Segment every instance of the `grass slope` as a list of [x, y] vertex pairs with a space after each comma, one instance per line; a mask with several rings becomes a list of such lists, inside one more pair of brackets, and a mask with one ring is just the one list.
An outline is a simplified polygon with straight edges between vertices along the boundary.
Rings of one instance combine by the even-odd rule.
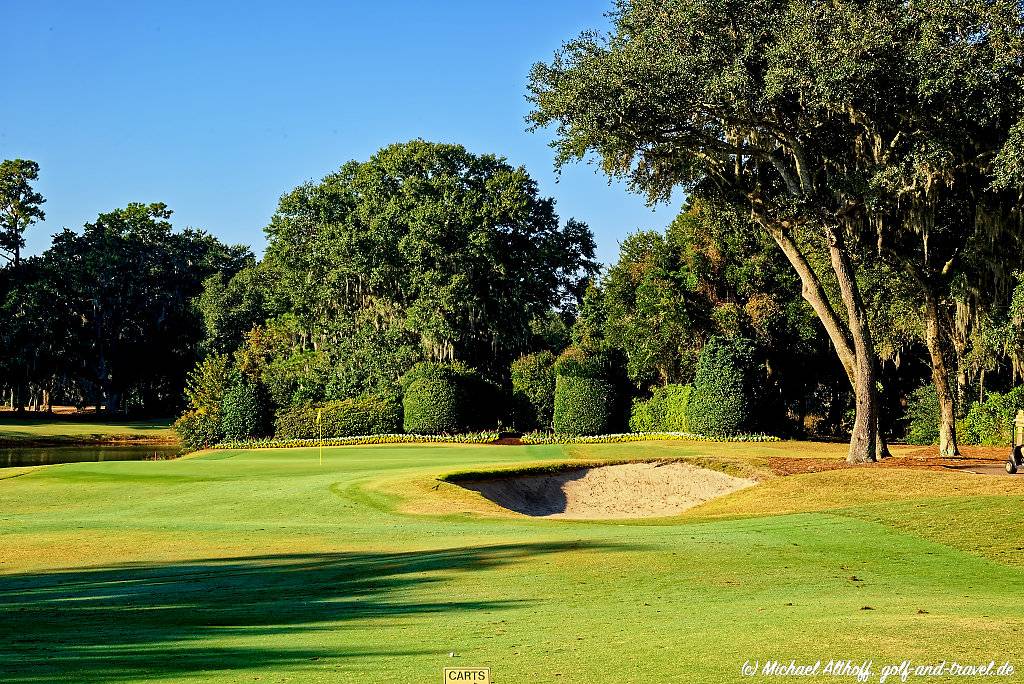
[[32, 416], [18, 417], [8, 414], [0, 418], [0, 444], [73, 444], [147, 440], [169, 442], [177, 442], [177, 437], [167, 419], [141, 421], [101, 421], [53, 416]]
[[[847, 478], [873, 477], [876, 487], [855, 486], [857, 492], [874, 491], [893, 478], [890, 492], [903, 491], [905, 472], [890, 469], [848, 470], [778, 479], [707, 505], [682, 519], [624, 524], [532, 520], [497, 513], [463, 490], [434, 478], [445, 472], [567, 460], [671, 457], [758, 461], [766, 452], [705, 444], [634, 444], [561, 447], [415, 446], [325, 448], [322, 468], [315, 449], [208, 452], [176, 461], [72, 464], [31, 470], [0, 481], [0, 679], [11, 682], [114, 681], [432, 682], [446, 665], [488, 665], [499, 682], [737, 682], [743, 660], [842, 658], [873, 661], [1006, 660], [1024, 666], [1024, 618], [1017, 589], [1024, 580], [1024, 542], [1002, 517], [1024, 504], [1024, 484], [934, 472], [909, 496], [852, 501], [841, 494]], [[838, 500], [832, 508], [815, 477], [823, 475]], [[794, 451], [820, 452], [805, 445], [790, 445]]]

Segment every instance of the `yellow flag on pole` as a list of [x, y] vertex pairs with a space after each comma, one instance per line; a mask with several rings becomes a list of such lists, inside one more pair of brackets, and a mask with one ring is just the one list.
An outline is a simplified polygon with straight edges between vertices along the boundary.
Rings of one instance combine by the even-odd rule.
[[317, 409], [317, 421], [319, 437], [319, 462], [322, 467], [323, 460], [323, 449], [322, 426], [322, 409]]

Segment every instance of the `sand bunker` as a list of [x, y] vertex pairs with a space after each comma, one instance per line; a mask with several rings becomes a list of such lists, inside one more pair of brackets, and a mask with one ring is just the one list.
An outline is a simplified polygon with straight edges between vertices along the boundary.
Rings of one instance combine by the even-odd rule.
[[530, 516], [570, 519], [598, 519], [650, 517], [674, 515], [712, 499], [757, 484], [754, 480], [740, 478], [683, 463], [638, 463], [571, 469], [556, 473], [540, 475], [507, 476], [457, 482], [459, 486], [478, 492], [491, 501], [505, 508]]

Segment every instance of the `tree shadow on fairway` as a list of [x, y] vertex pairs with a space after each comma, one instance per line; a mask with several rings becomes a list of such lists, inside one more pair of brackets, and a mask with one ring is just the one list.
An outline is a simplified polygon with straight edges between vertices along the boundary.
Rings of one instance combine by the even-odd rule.
[[[387, 647], [386, 637], [364, 649], [343, 651], [326, 645], [318, 649], [289, 646], [288, 635], [346, 629], [347, 623], [439, 613], [493, 611], [525, 604], [530, 600], [514, 596], [494, 601], [450, 600], [440, 596], [428, 602], [417, 589], [445, 584], [455, 572], [485, 570], [550, 554], [607, 548], [603, 545], [575, 542], [502, 545], [394, 553], [332, 553], [277, 555], [202, 560], [165, 564], [134, 564], [0, 576], [0, 680], [7, 682], [143, 680], [221, 670], [255, 671], [263, 667], [321, 660], [337, 665], [339, 660], [430, 653], [434, 650], [402, 651]], [[318, 639], [296, 639], [299, 644], [324, 643]]]

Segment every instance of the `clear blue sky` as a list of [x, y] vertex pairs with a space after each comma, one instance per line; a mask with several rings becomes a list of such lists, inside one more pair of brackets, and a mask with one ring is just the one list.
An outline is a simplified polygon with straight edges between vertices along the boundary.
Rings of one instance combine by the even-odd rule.
[[4, 111], [0, 121], [0, 158], [30, 158], [42, 164], [39, 188], [47, 198], [47, 220], [31, 229], [28, 248], [35, 253], [49, 245], [49, 236], [64, 227], [78, 228], [99, 213], [135, 201], [164, 201], [175, 211], [175, 225], [202, 227], [230, 242], [248, 243], [259, 253], [264, 245], [263, 231], [280, 195], [303, 181], [320, 178], [350, 159], [365, 159], [382, 145], [415, 138], [460, 143], [475, 152], [494, 152], [528, 168], [545, 195], [556, 197], [559, 215], [587, 221], [596, 234], [601, 261], [614, 261], [618, 241], [637, 228], [664, 228], [675, 215], [679, 202], [654, 209], [584, 164], [568, 168], [556, 183], [548, 132], [525, 132], [527, 74], [533, 62], [548, 59], [561, 43], [586, 28], [605, 28], [610, 1], [424, 2], [282, 2], [60, 2], [7, 0], [4, 4]]

